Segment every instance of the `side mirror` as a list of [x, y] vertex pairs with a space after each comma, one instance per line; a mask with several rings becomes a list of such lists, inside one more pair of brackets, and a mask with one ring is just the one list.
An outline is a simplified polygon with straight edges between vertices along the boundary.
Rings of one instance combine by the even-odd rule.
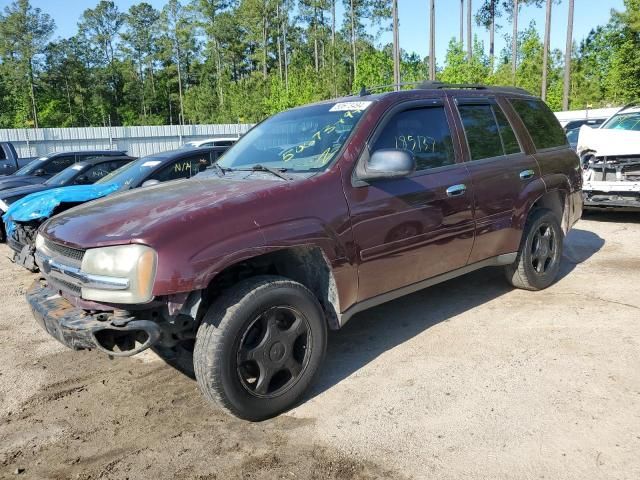
[[43, 169], [38, 169], [34, 171], [34, 175], [37, 176], [45, 176], [46, 174], [45, 170]]
[[412, 153], [406, 150], [394, 149], [379, 149], [374, 152], [358, 174], [358, 178], [364, 180], [386, 179], [399, 178], [405, 177], [413, 173], [416, 169], [416, 162]]
[[152, 180], [148, 180], [142, 183], [141, 187], [148, 187], [160, 184], [161, 183], [160, 181], [155, 179], [150, 179]]
[[84, 185], [90, 183], [88, 178], [84, 175], [81, 175], [76, 178], [75, 183], [79, 185]]

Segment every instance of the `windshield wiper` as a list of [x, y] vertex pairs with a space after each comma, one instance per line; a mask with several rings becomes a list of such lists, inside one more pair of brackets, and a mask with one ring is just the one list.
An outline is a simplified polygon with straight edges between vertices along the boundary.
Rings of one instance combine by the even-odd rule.
[[217, 172], [219, 177], [224, 177], [225, 175], [225, 168], [221, 167], [218, 163], [214, 163], [213, 165], [215, 168]]
[[235, 169], [242, 171], [254, 171], [267, 172], [287, 181], [293, 180], [292, 178], [284, 174], [287, 170], [286, 168], [276, 169], [259, 164], [255, 164], [249, 169]]

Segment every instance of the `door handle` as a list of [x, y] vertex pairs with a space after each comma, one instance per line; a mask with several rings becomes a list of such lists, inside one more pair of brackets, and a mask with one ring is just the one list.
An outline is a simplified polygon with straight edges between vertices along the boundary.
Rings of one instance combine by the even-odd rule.
[[529, 169], [528, 170], [524, 170], [519, 173], [519, 176], [521, 180], [526, 180], [532, 178], [535, 174], [535, 172], [533, 170]]
[[447, 188], [446, 191], [447, 196], [452, 197], [463, 195], [466, 191], [467, 188], [465, 184], [456, 184], [458, 185], [454, 185]]

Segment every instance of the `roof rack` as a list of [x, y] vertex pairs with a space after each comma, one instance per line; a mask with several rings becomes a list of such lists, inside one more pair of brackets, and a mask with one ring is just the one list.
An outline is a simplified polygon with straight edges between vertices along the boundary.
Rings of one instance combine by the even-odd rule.
[[435, 81], [423, 81], [419, 88], [430, 89], [464, 89], [487, 90], [506, 93], [514, 93], [530, 95], [532, 94], [523, 88], [512, 86], [496, 86], [473, 83], [463, 84], [454, 84]]
[[474, 83], [462, 84], [455, 84], [436, 81], [421, 81], [417, 82], [407, 82], [369, 87], [362, 86], [362, 87], [358, 95], [363, 96], [369, 95], [375, 91], [387, 88], [397, 88], [407, 86], [416, 86], [421, 89], [460, 89], [489, 90], [504, 93], [510, 93], [530, 95], [532, 94], [524, 89], [519, 87], [509, 86], [492, 86]]

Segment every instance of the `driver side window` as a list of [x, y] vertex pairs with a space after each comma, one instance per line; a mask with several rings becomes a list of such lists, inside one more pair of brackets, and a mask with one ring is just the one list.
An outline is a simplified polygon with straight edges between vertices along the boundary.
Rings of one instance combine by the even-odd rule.
[[401, 149], [410, 151], [415, 157], [418, 172], [419, 171], [455, 164], [452, 139], [445, 112], [444, 107], [440, 106], [416, 108], [396, 113], [385, 126], [381, 134], [374, 143], [372, 153], [380, 149]]

